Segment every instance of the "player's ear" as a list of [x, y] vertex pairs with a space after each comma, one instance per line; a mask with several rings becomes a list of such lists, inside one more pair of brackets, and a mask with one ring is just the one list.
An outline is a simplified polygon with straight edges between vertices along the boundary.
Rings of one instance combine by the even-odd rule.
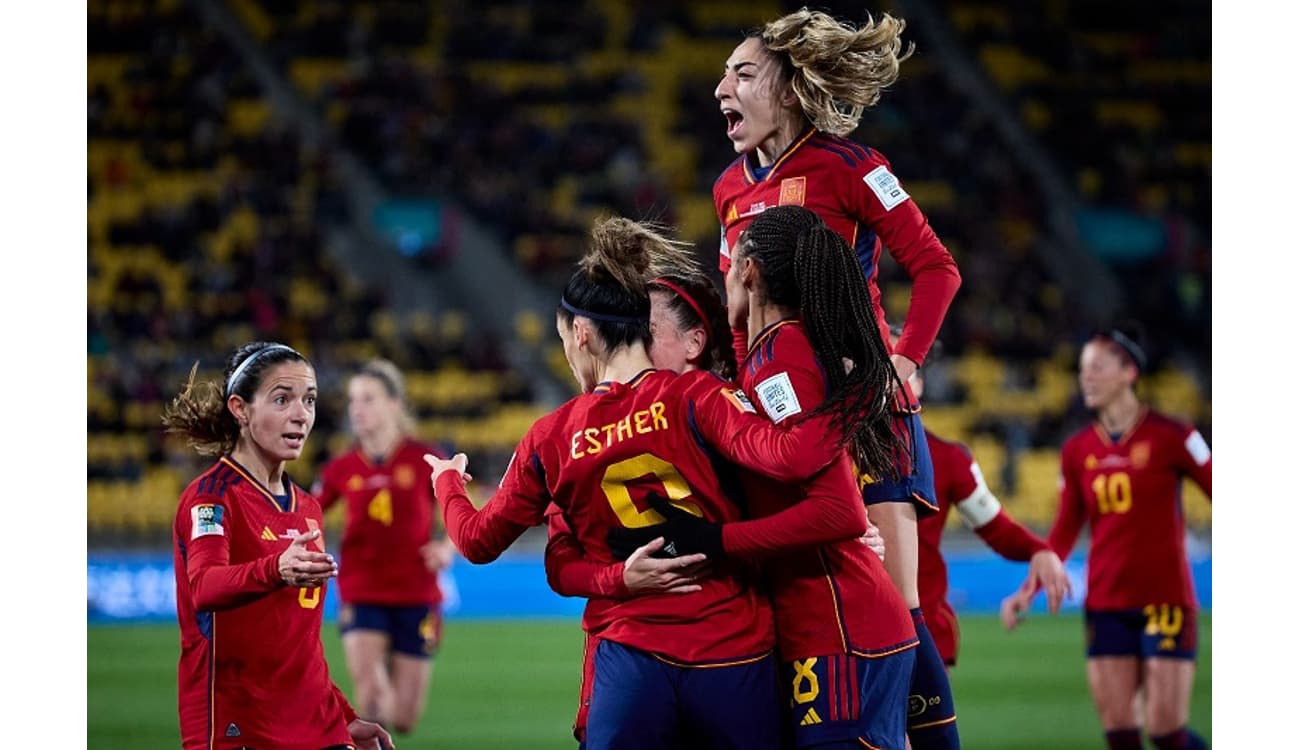
[[702, 328], [695, 328], [690, 330], [687, 334], [685, 342], [685, 348], [686, 358], [688, 362], [693, 361], [701, 355], [705, 349], [707, 338], [706, 331]]
[[242, 397], [236, 394], [232, 394], [227, 399], [227, 408], [235, 418], [237, 422], [241, 427], [247, 425], [249, 420], [248, 407], [246, 403]]

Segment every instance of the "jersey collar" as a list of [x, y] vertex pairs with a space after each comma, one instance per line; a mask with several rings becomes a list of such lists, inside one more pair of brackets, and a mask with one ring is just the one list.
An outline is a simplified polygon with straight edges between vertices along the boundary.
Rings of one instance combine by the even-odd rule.
[[[228, 454], [221, 456], [220, 462], [224, 463], [246, 480], [250, 486], [258, 490], [276, 510], [285, 511], [276, 499], [275, 495], [262, 483], [256, 479], [243, 467]], [[288, 512], [296, 512], [298, 508], [298, 494], [293, 482], [289, 481], [287, 474], [282, 474], [282, 482], [290, 498]]]
[[751, 152], [745, 155], [743, 162], [743, 174], [748, 185], [763, 181], [770, 181], [778, 170], [785, 162], [790, 157], [808, 140], [818, 132], [815, 127], [809, 127], [805, 132], [794, 140], [771, 165], [764, 177], [760, 179], [755, 177], [751, 163], [751, 158], [757, 152]]
[[[639, 372], [626, 382], [621, 384], [628, 388], [635, 388], [647, 377], [652, 373], [658, 371], [654, 368], [648, 368]], [[610, 392], [617, 384], [613, 381], [603, 381], [596, 385], [592, 392], [594, 394], [601, 394]]]

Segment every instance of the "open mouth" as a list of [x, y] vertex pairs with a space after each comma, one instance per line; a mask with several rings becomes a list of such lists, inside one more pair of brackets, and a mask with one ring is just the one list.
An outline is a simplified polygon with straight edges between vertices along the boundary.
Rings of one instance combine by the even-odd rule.
[[727, 135], [732, 136], [743, 123], [745, 117], [736, 110], [723, 108], [722, 112], [727, 121]]
[[306, 437], [305, 433], [297, 432], [293, 432], [291, 433], [286, 433], [282, 434], [282, 438], [292, 446], [296, 447], [300, 447], [303, 443]]

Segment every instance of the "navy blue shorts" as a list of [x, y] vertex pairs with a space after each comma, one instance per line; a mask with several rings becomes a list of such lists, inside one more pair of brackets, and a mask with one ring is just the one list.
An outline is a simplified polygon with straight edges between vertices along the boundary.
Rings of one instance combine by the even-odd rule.
[[346, 603], [339, 606], [338, 621], [341, 634], [357, 629], [383, 632], [389, 636], [393, 651], [415, 657], [428, 658], [435, 654], [440, 643], [442, 627], [441, 615], [438, 608], [424, 605], [412, 606], [390, 606]]
[[904, 750], [907, 718], [906, 710], [916, 651], [912, 646], [903, 650], [872, 658], [865, 658], [843, 653], [797, 660], [783, 664], [783, 687], [787, 694], [788, 716], [797, 748], [845, 746], [859, 749], [865, 747], [883, 750]]
[[1089, 610], [1085, 611], [1086, 643], [1087, 657], [1116, 656], [1130, 656], [1144, 659], [1155, 657], [1196, 660], [1198, 631], [1196, 610], [1175, 605], [1159, 604], [1137, 609], [1107, 611]]
[[916, 506], [918, 519], [938, 513], [939, 507], [936, 497], [933, 466], [923, 425], [919, 413], [895, 415], [895, 432], [900, 435], [908, 449], [906, 456], [900, 457], [898, 466], [901, 476], [900, 480], [880, 479], [869, 481], [863, 480], [862, 489], [863, 502], [867, 505], [889, 502], [913, 502]]
[[780, 750], [782, 726], [774, 655], [729, 665], [690, 666], [671, 663], [649, 653], [602, 639], [595, 651], [593, 689], [584, 747], [588, 750], [625, 749], [665, 750], [695, 747], [767, 750]]

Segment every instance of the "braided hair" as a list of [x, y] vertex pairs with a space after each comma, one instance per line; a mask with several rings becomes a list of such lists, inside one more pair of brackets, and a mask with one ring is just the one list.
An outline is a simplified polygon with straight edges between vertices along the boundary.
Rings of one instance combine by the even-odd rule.
[[833, 425], [841, 430], [860, 471], [877, 478], [899, 479], [894, 457], [907, 449], [893, 429], [891, 393], [902, 386], [882, 340], [862, 269], [848, 244], [812, 211], [800, 206], [779, 206], [764, 211], [745, 229], [740, 251], [758, 264], [766, 303], [797, 310], [808, 339], [829, 382], [827, 397], [809, 416], [831, 413]]

